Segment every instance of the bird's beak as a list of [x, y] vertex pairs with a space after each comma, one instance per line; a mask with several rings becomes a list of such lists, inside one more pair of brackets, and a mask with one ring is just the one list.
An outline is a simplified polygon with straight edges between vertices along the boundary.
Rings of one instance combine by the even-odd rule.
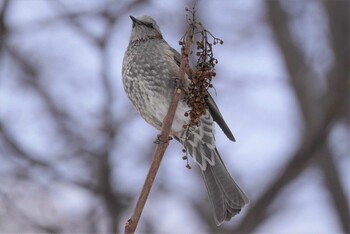
[[138, 24], [142, 24], [142, 21], [139, 20], [133, 16], [130, 16], [130, 17], [133, 22], [134, 23]]

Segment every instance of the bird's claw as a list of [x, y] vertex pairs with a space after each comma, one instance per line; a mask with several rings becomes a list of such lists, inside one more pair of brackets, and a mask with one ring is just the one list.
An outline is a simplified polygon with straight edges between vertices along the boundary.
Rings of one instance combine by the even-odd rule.
[[174, 87], [175, 85], [176, 89], [179, 89], [184, 90], [184, 83], [179, 81], [179, 78], [175, 78], [174, 83]]
[[171, 136], [168, 136], [168, 140], [167, 141], [163, 141], [161, 138], [161, 135], [159, 134], [158, 133], [157, 138], [154, 142], [156, 144], [165, 144], [169, 142], [169, 141], [173, 139]]

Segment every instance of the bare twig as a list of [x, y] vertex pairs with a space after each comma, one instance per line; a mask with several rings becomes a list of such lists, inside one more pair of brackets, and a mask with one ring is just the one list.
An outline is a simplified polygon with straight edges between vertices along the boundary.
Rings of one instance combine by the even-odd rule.
[[165, 144], [157, 144], [156, 150], [148, 173], [141, 192], [136, 205], [134, 212], [132, 216], [127, 222], [125, 226], [125, 233], [134, 233], [136, 229], [142, 212], [150, 191], [164, 154], [169, 144], [169, 136], [172, 124], [179, 100], [180, 96], [182, 92], [181, 85], [184, 79], [188, 65], [188, 58], [193, 38], [193, 28], [190, 23], [187, 33], [185, 44], [182, 51], [181, 62], [179, 74], [178, 87], [176, 87], [171, 103], [169, 107], [168, 112], [163, 121], [163, 126], [159, 140]]

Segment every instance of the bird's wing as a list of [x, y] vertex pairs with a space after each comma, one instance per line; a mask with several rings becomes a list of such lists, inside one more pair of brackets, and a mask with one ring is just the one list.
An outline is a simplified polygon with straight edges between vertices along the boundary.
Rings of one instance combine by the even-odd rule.
[[[218, 123], [219, 127], [222, 129], [225, 134], [231, 141], [235, 141], [235, 139], [231, 131], [228, 126], [224, 120], [220, 111], [211, 95], [207, 91], [208, 97], [207, 102], [209, 109], [210, 114], [211, 114], [214, 121]], [[173, 54], [173, 58], [176, 64], [180, 67], [181, 60], [181, 56], [176, 50], [169, 46], [170, 54], [171, 52]]]
[[173, 57], [177, 65], [180, 67], [181, 61], [181, 56], [176, 50], [169, 46], [169, 48], [173, 55]]
[[235, 139], [231, 131], [226, 123], [223, 118], [214, 100], [210, 94], [211, 93], [207, 92], [208, 96], [207, 103], [209, 108], [209, 112], [210, 112], [214, 121], [218, 123], [219, 127], [222, 129], [225, 134], [231, 141], [235, 141]]

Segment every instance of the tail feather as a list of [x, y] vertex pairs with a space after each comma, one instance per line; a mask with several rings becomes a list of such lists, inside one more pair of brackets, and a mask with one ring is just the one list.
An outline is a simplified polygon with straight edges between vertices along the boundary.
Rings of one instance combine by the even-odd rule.
[[223, 221], [228, 220], [239, 213], [244, 206], [249, 202], [247, 197], [238, 186], [228, 172], [215, 146], [215, 141], [213, 121], [209, 111], [201, 117], [200, 125], [196, 127], [192, 127], [189, 132], [185, 130], [178, 139], [183, 145], [196, 163], [197, 163], [201, 170], [214, 211], [214, 218], [217, 225], [220, 225]]
[[210, 168], [209, 166], [205, 171], [201, 170], [205, 183], [213, 209], [214, 213], [214, 218], [217, 225], [219, 225], [224, 221], [222, 220], [226, 220], [227, 214], [222, 211], [226, 210], [225, 207], [225, 202], [224, 195], [221, 190], [215, 177]]
[[215, 165], [207, 165], [206, 171], [201, 170], [208, 192], [213, 207], [214, 213], [214, 218], [217, 225], [220, 225], [224, 220], [230, 220], [234, 216], [238, 214], [241, 210], [249, 201], [248, 199], [229, 174], [222, 161], [219, 155], [216, 150]]

